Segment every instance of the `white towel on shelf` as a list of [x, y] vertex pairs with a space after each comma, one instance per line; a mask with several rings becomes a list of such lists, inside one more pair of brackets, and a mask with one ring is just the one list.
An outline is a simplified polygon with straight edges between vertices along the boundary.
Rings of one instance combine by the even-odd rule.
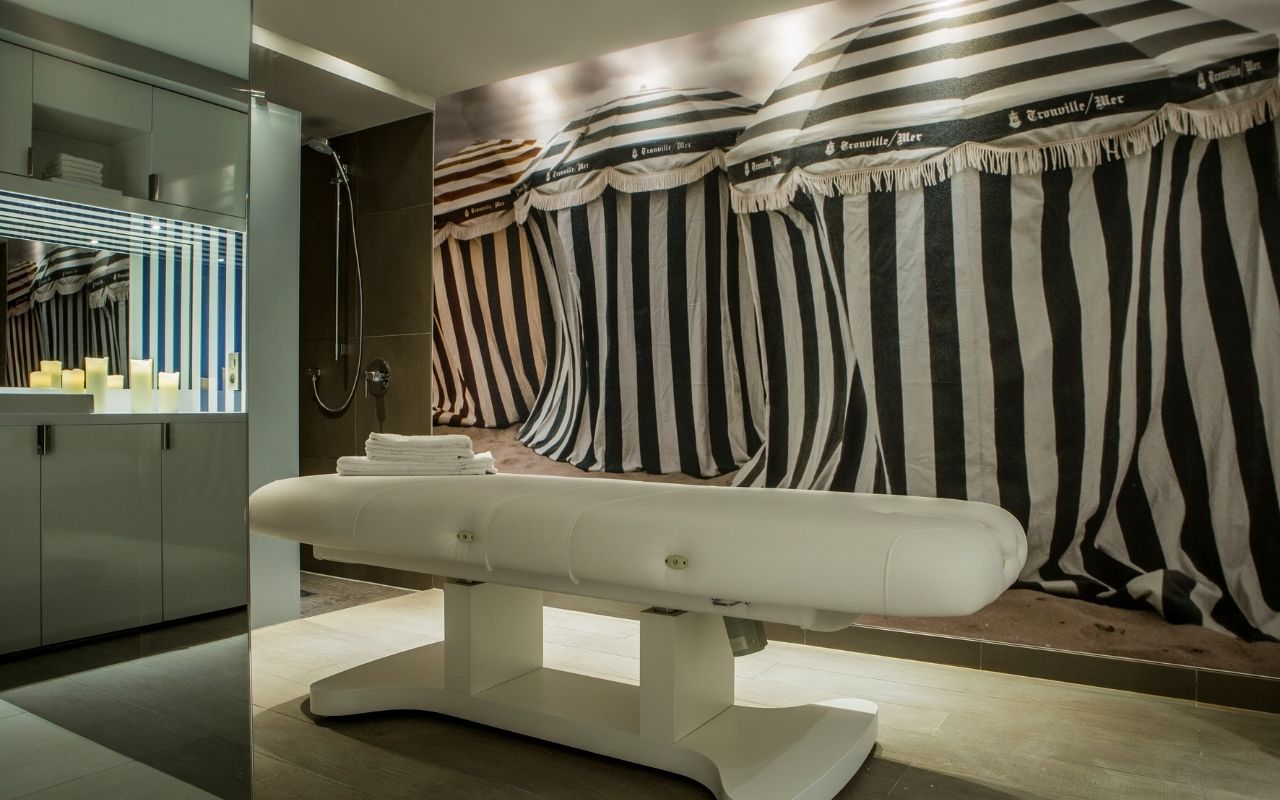
[[490, 452], [484, 452], [450, 466], [438, 464], [380, 460], [359, 456], [345, 456], [337, 459], [337, 473], [342, 476], [457, 476], [497, 474], [495, 462]]
[[78, 157], [65, 153], [60, 153], [51, 158], [50, 165], [74, 166], [85, 169], [101, 172], [103, 167], [103, 163], [89, 159]]
[[74, 179], [80, 179], [97, 182], [101, 182], [103, 178], [102, 172], [94, 172], [70, 168], [51, 167], [45, 171], [44, 177], [60, 177]]

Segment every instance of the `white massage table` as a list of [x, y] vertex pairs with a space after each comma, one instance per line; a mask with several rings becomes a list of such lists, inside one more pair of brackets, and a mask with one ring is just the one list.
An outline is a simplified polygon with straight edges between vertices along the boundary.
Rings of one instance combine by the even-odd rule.
[[[992, 505], [954, 500], [793, 490], [692, 486], [523, 475], [471, 477], [344, 477], [328, 475], [281, 480], [255, 491], [250, 501], [250, 530], [312, 545], [318, 558], [391, 567], [445, 576], [445, 641], [370, 662], [311, 685], [311, 708], [329, 717], [399, 708], [433, 711], [686, 775], [724, 798], [831, 798], [847, 783], [876, 742], [876, 706], [860, 699], [774, 710], [734, 706], [733, 659], [721, 614], [827, 631], [845, 627], [858, 615], [947, 616], [972, 614], [1015, 582], [1026, 559], [1026, 538], [1014, 517]], [[542, 668], [542, 589], [651, 605], [641, 616], [640, 686]]]

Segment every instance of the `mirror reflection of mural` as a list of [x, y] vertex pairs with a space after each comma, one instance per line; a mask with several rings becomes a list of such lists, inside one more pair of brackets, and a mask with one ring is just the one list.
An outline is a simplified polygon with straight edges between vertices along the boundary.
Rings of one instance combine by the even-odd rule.
[[30, 373], [40, 371], [42, 361], [59, 361], [65, 369], [82, 369], [85, 357], [108, 357], [110, 373], [123, 374], [128, 356], [129, 254], [19, 239], [3, 239], [6, 268], [6, 293], [5, 344], [3, 380], [6, 387], [29, 386]]

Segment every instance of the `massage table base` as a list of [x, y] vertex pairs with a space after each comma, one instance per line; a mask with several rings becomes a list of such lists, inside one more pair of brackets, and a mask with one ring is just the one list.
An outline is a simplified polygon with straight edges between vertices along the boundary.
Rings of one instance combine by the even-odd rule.
[[875, 704], [850, 699], [790, 708], [755, 708], [733, 705], [733, 658], [721, 616], [650, 608], [641, 614], [641, 678], [639, 686], [542, 667], [542, 595], [540, 591], [494, 584], [451, 581], [445, 584], [445, 640], [370, 662], [312, 684], [310, 709], [321, 716], [338, 716], [390, 710], [418, 710], [435, 712], [686, 776], [709, 788], [718, 798], [829, 800], [844, 787], [874, 747], [877, 729]]

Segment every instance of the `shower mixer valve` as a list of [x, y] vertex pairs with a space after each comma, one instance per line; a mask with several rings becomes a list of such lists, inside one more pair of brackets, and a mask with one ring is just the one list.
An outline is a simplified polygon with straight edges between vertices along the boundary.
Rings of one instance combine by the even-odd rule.
[[377, 397], [384, 395], [388, 391], [391, 379], [390, 365], [383, 359], [375, 359], [367, 365], [364, 376], [366, 398], [371, 395]]

